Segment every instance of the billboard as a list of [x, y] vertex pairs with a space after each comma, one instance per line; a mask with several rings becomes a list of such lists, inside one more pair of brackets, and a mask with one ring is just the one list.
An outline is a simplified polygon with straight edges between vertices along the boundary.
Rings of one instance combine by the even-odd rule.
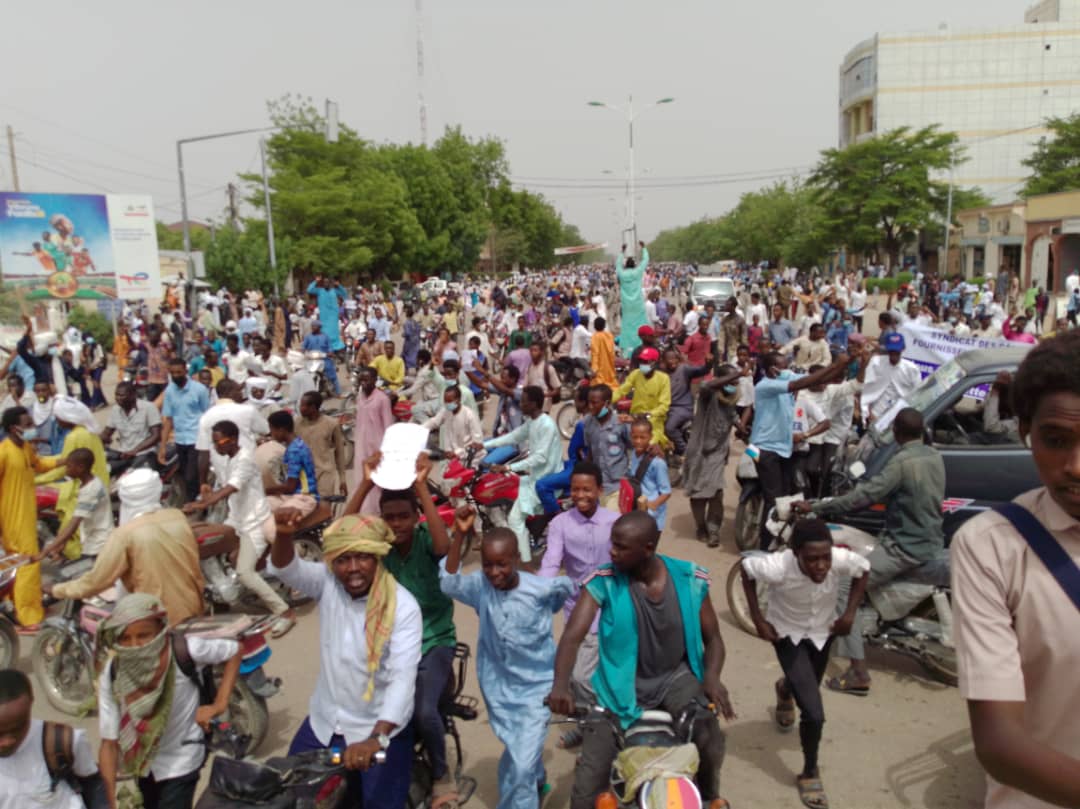
[[40, 194], [32, 193], [0, 192], [0, 274], [6, 284], [15, 288], [27, 301], [48, 298], [71, 299], [119, 298], [124, 299], [156, 298], [160, 296], [160, 286], [155, 223], [151, 199], [147, 196], [130, 195]]

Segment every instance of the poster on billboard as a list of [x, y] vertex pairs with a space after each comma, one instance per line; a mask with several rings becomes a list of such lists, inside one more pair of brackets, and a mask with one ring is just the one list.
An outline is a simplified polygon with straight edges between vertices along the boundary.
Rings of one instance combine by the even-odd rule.
[[48, 194], [0, 192], [0, 277], [26, 300], [53, 299], [147, 298], [160, 296], [156, 232], [151, 199], [147, 196], [127, 195]]

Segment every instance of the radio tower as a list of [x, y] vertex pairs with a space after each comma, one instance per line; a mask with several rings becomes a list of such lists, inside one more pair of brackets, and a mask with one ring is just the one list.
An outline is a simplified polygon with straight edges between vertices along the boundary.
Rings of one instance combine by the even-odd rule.
[[417, 66], [417, 85], [421, 143], [426, 146], [428, 142], [426, 103], [424, 97], [424, 68], [423, 35], [422, 0], [415, 0], [416, 24]]

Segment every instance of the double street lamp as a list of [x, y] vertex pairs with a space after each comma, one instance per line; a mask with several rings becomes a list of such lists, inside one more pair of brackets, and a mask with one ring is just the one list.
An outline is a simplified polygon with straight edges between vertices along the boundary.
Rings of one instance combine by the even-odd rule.
[[637, 245], [636, 210], [634, 144], [634, 122], [639, 115], [657, 106], [672, 103], [676, 100], [672, 97], [665, 97], [635, 111], [632, 94], [625, 106], [609, 104], [601, 101], [588, 101], [587, 106], [605, 108], [617, 111], [626, 115], [628, 125], [629, 147], [627, 182], [627, 207], [628, 217], [627, 230], [631, 231], [632, 237], [631, 241], [633, 254], [636, 255]]

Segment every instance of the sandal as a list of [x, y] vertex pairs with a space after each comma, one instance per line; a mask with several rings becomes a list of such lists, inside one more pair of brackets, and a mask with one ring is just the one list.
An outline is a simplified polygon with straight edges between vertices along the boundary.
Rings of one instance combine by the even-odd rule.
[[782, 678], [776, 682], [775, 687], [776, 695], [777, 699], [774, 716], [777, 725], [783, 731], [788, 731], [794, 726], [796, 717], [796, 706], [793, 696], [784, 697], [782, 690], [782, 686], [785, 680]]
[[432, 788], [432, 796], [430, 804], [430, 809], [459, 809], [460, 805], [459, 800], [460, 798], [457, 786], [453, 778], [447, 777], [433, 783]]
[[800, 799], [808, 809], [828, 809], [829, 803], [821, 781], [819, 777], [797, 777], [796, 782]]
[[868, 684], [862, 685], [857, 684], [850, 672], [846, 672], [838, 677], [833, 677], [828, 680], [826, 684], [829, 689], [836, 692], [855, 696], [864, 697], [868, 696], [870, 688]]

